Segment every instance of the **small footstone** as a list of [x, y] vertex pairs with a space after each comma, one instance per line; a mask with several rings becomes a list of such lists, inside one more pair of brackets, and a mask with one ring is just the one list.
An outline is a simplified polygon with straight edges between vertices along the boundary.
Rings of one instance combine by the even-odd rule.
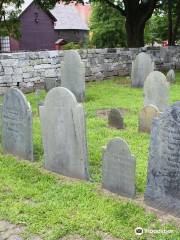
[[124, 196], [130, 197], [134, 197], [135, 195], [135, 172], [136, 162], [130, 151], [129, 147], [125, 141], [119, 138], [115, 138], [110, 141], [105, 149], [104, 148], [103, 155], [103, 179], [102, 184], [103, 188], [104, 188], [112, 192], [117, 193]]
[[150, 133], [151, 129], [152, 121], [154, 118], [154, 117], [158, 117], [160, 114], [160, 113], [157, 107], [153, 105], [150, 105], [146, 106], [140, 111], [139, 116], [139, 132], [145, 132]]
[[111, 109], [108, 115], [108, 124], [111, 128], [112, 127], [119, 129], [123, 129], [124, 127], [123, 118], [119, 110], [117, 109]]
[[167, 76], [167, 81], [171, 83], [175, 82], [175, 73], [173, 69], [172, 69], [168, 71]]

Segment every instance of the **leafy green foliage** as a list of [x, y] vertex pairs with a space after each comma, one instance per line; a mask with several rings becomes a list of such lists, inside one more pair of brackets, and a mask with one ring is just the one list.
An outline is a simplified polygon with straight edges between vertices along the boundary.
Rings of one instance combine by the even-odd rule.
[[63, 46], [63, 50], [77, 49], [80, 49], [81, 47], [81, 45], [73, 42], [69, 42], [71, 43], [68, 43], [64, 45]]
[[98, 48], [102, 48], [107, 47], [111, 48], [116, 47], [122, 47], [126, 46], [125, 27], [124, 28], [125, 22], [125, 20], [117, 10], [109, 7], [107, 4], [95, 3], [92, 6], [93, 11], [92, 9], [91, 26], [90, 26], [92, 33], [92, 40], [91, 38], [92, 45], [94, 45]]

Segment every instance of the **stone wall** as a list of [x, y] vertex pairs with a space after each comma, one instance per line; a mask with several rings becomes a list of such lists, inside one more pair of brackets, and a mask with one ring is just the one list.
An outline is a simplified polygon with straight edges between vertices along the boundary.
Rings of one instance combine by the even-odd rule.
[[[43, 86], [44, 80], [46, 78], [55, 78], [60, 83], [61, 78], [60, 73], [60, 69], [63, 58], [63, 51], [42, 51], [40, 52], [30, 52], [8, 53], [0, 54], [0, 90], [2, 92], [11, 86], [17, 86], [24, 90], [33, 91], [37, 87]], [[145, 49], [128, 49], [118, 48], [116, 49], [83, 49], [79, 50], [82, 60], [86, 65], [86, 81], [100, 80], [115, 76], [121, 76], [130, 75], [132, 62], [138, 53]], [[147, 48], [146, 50], [152, 57], [155, 62], [157, 70], [167, 70], [173, 67], [173, 68], [180, 69], [180, 45], [179, 47], [159, 48]]]

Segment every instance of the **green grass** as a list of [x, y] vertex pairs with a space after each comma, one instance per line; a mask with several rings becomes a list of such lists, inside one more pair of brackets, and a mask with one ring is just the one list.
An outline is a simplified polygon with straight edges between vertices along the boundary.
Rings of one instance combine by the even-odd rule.
[[[101, 82], [96, 82], [87, 84], [86, 93], [86, 101], [84, 105], [86, 111], [87, 121], [87, 133], [89, 153], [90, 171], [93, 182], [87, 182], [70, 179], [47, 172], [43, 168], [43, 150], [41, 136], [40, 123], [37, 108], [37, 102], [45, 98], [45, 93], [43, 90], [38, 98], [34, 93], [26, 95], [33, 109], [33, 115], [34, 153], [36, 162], [32, 164], [26, 161], [18, 161], [15, 157], [0, 155], [0, 219], [5, 219], [14, 223], [23, 223], [26, 227], [25, 238], [30, 234], [39, 235], [48, 240], [56, 240], [63, 236], [77, 234], [85, 237], [90, 240], [97, 239], [101, 239], [98, 232], [103, 232], [116, 237], [127, 240], [133, 239], [167, 239], [178, 240], [180, 233], [174, 223], [162, 224], [154, 214], [149, 214], [132, 200], [126, 200], [114, 195], [108, 194], [101, 189], [102, 146], [106, 145], [109, 140], [117, 136], [125, 139], [130, 146], [132, 153], [135, 155], [137, 164], [136, 175], [137, 196], [142, 198], [145, 188], [147, 167], [148, 151], [150, 135], [145, 133], [138, 133], [138, 113], [143, 105], [143, 93], [142, 89], [131, 89], [125, 78], [115, 78], [117, 79], [108, 80]], [[130, 111], [125, 116], [125, 122], [126, 128], [123, 130], [116, 130], [108, 128], [106, 120], [96, 116], [96, 110], [113, 108], [115, 107], [128, 109]], [[139, 226], [151, 229], [173, 229], [174, 233], [170, 235], [145, 235], [137, 238], [134, 233], [134, 229]], [[171, 86], [170, 95], [170, 103], [180, 100], [180, 73], [177, 73], [177, 83]]]

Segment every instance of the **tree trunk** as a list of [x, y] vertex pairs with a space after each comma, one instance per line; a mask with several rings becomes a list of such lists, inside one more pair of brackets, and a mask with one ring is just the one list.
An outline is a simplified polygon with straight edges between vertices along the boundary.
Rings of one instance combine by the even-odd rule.
[[144, 45], [144, 35], [145, 23], [143, 23], [138, 19], [132, 19], [132, 21], [127, 18], [126, 21], [126, 27], [127, 43], [128, 47], [143, 47]]
[[179, 0], [176, 7], [176, 12], [177, 10], [176, 14], [176, 18], [173, 34], [172, 45], [175, 45], [176, 44], [177, 36], [180, 24], [180, 0]]
[[173, 27], [172, 12], [172, 0], [168, 0], [168, 45], [171, 46], [172, 46], [172, 44], [173, 40], [172, 42], [173, 36]]

